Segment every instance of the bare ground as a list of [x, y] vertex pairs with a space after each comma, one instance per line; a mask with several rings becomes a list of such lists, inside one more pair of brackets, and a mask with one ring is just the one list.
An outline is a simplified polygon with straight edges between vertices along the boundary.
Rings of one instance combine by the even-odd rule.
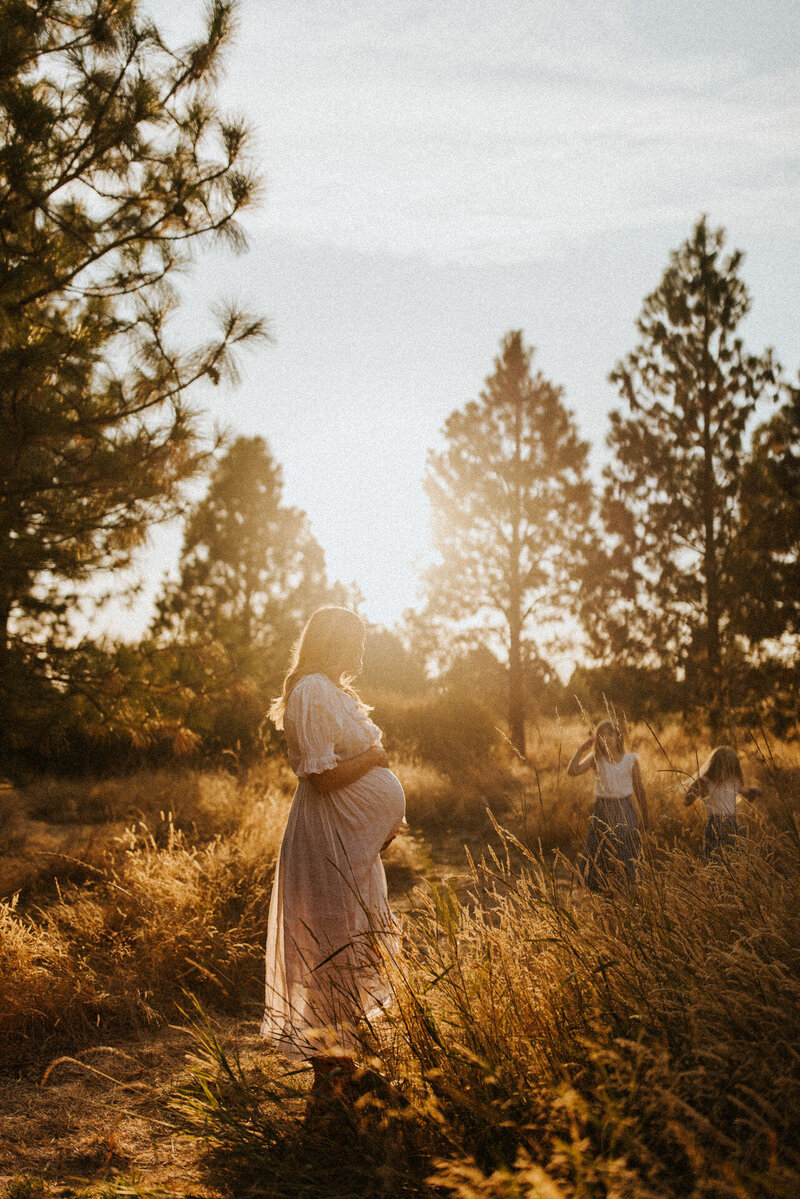
[[[23, 1178], [41, 1184], [32, 1194], [63, 1196], [95, 1193], [102, 1184], [121, 1177], [152, 1191], [214, 1199], [221, 1194], [202, 1166], [202, 1145], [177, 1134], [167, 1100], [186, 1075], [194, 1045], [187, 1031], [174, 1027], [54, 1060], [40, 1074], [18, 1079], [0, 1078], [0, 1185], [8, 1187]], [[255, 1022], [221, 1019], [218, 1023], [224, 1040], [237, 1045], [244, 1069], [258, 1069], [265, 1052]]]

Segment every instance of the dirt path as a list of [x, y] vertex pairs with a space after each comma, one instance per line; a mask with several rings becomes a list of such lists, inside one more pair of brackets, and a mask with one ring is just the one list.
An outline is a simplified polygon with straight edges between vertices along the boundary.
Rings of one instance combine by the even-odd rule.
[[213, 1194], [203, 1190], [196, 1172], [193, 1146], [176, 1142], [166, 1106], [168, 1095], [185, 1069], [188, 1037], [174, 1030], [168, 1029], [112, 1046], [91, 1048], [71, 1058], [56, 1059], [38, 1074], [19, 1080], [0, 1079], [0, 1181], [7, 1184], [16, 1177], [42, 1183], [42, 1195], [70, 1195], [79, 1187], [102, 1182], [119, 1175], [135, 1175], [153, 1188], [192, 1190], [199, 1195]]
[[[39, 1185], [30, 1192], [33, 1196], [67, 1196], [94, 1191], [109, 1180], [121, 1178], [157, 1192], [177, 1192], [207, 1199], [221, 1195], [201, 1169], [199, 1145], [177, 1134], [167, 1100], [185, 1078], [195, 1043], [187, 1030], [167, 1028], [108, 1046], [99, 1046], [52, 1062], [38, 1074], [20, 1080], [0, 1079], [0, 1186], [23, 1178]], [[236, 1046], [245, 1069], [257, 1068], [265, 1053], [255, 1023], [222, 1018], [217, 1023], [223, 1040]]]

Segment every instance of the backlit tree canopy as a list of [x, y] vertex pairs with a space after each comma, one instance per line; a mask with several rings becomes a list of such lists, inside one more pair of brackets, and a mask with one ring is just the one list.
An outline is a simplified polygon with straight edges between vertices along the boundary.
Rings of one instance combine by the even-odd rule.
[[219, 313], [219, 331], [207, 343], [180, 350], [171, 339], [168, 318], [177, 301], [169, 280], [190, 260], [192, 248], [222, 238], [239, 247], [243, 241], [235, 219], [256, 198], [257, 184], [247, 165], [248, 130], [215, 110], [213, 88], [222, 50], [231, 33], [232, 9], [227, 0], [214, 0], [201, 38], [178, 50], [170, 49], [135, 0], [4, 0], [0, 6], [0, 583], [0, 689], [9, 695], [32, 670], [47, 667], [40, 645], [69, 604], [70, 592], [98, 569], [124, 565], [152, 522], [171, 513], [180, 483], [197, 469], [200, 459], [186, 391], [196, 380], [232, 378], [234, 345], [265, 333], [261, 322], [231, 308]]
[[220, 458], [213, 472], [208, 492], [188, 513], [177, 581], [168, 582], [159, 603], [155, 627], [156, 643], [169, 658], [171, 649], [180, 648], [178, 678], [193, 695], [188, 721], [208, 749], [237, 746], [240, 753], [253, 752], [269, 700], [278, 692], [293, 642], [311, 612], [323, 602], [351, 603], [353, 598], [340, 584], [328, 585], [323, 551], [313, 535], [305, 512], [284, 503], [282, 473], [263, 438], [238, 437]]
[[736, 631], [745, 635], [753, 642], [783, 638], [796, 649], [800, 635], [800, 387], [791, 388], [783, 405], [754, 432], [751, 454], [744, 468], [741, 513], [741, 600], [737, 614]]
[[713, 729], [719, 726], [726, 696], [726, 672], [741, 621], [746, 562], [740, 533], [748, 424], [760, 405], [777, 396], [776, 369], [769, 350], [757, 356], [746, 351], [737, 330], [751, 302], [740, 272], [742, 256], [737, 250], [725, 256], [723, 230], [711, 230], [702, 218], [689, 238], [672, 256], [659, 287], [645, 300], [638, 324], [640, 343], [617, 366], [611, 376], [630, 413], [613, 412], [608, 442], [615, 458], [607, 470], [603, 509], [605, 531], [586, 572], [583, 614], [599, 657], [657, 666], [665, 661], [677, 672], [685, 672], [708, 711]]
[[440, 559], [427, 573], [428, 610], [453, 624], [477, 622], [484, 635], [495, 635], [506, 652], [509, 674], [509, 722], [513, 744], [524, 753], [524, 665], [527, 654], [525, 639], [534, 623], [539, 629], [563, 616], [569, 592], [574, 541], [586, 521], [592, 492], [585, 476], [587, 446], [578, 436], [572, 415], [562, 402], [563, 390], [531, 370], [532, 349], [524, 344], [521, 331], [512, 331], [503, 338], [500, 352], [479, 399], [452, 413], [445, 422], [445, 450], [429, 455], [425, 489], [431, 505], [433, 542]]
[[329, 597], [323, 550], [312, 534], [305, 512], [282, 503], [282, 472], [262, 438], [238, 437], [222, 457], [214, 470], [208, 493], [188, 514], [177, 582], [169, 584], [159, 604], [158, 629], [183, 642], [216, 640], [231, 653], [259, 661], [259, 675], [284, 668], [289, 646], [312, 611]]

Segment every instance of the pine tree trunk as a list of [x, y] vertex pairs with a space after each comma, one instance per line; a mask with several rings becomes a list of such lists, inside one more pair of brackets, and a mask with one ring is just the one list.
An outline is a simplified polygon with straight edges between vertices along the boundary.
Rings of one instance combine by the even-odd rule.
[[706, 583], [706, 634], [708, 717], [712, 742], [716, 742], [722, 725], [722, 683], [718, 577], [715, 540], [712, 515], [705, 520], [706, 536], [705, 563]]
[[5, 592], [0, 592], [0, 661], [4, 660], [5, 656], [8, 652], [9, 644], [9, 634], [8, 627], [10, 619], [12, 600], [11, 595]]
[[525, 711], [521, 638], [521, 631], [518, 621], [512, 621], [510, 629], [508, 718], [511, 742], [517, 751], [524, 757], [526, 753], [525, 724]]
[[712, 401], [709, 374], [710, 357], [708, 323], [708, 299], [706, 296], [706, 320], [704, 328], [703, 399], [703, 495], [704, 563], [706, 610], [706, 662], [707, 666], [706, 689], [708, 715], [712, 744], [717, 742], [722, 723], [720, 610], [719, 595], [719, 573], [716, 531], [717, 498], [711, 429]]
[[515, 398], [515, 444], [513, 466], [512, 522], [509, 567], [509, 706], [508, 717], [511, 743], [522, 756], [526, 756], [525, 733], [525, 709], [522, 652], [522, 594], [520, 574], [521, 549], [520, 530], [522, 515], [521, 476], [521, 445], [522, 401], [519, 392]]
[[7, 714], [9, 710], [10, 686], [9, 672], [10, 662], [9, 637], [9, 625], [12, 603], [11, 597], [6, 593], [0, 593], [0, 779], [4, 774], [8, 764], [6, 760], [9, 743], [9, 723]]

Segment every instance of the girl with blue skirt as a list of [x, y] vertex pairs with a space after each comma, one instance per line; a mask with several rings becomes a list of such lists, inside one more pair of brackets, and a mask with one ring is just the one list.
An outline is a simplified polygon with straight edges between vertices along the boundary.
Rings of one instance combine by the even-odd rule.
[[650, 826], [647, 800], [638, 759], [635, 754], [625, 753], [622, 733], [614, 722], [606, 720], [599, 723], [594, 734], [579, 747], [568, 764], [567, 773], [573, 777], [593, 770], [595, 799], [581, 863], [581, 873], [590, 891], [601, 891], [616, 881], [634, 883], [642, 849], [642, 832]]

